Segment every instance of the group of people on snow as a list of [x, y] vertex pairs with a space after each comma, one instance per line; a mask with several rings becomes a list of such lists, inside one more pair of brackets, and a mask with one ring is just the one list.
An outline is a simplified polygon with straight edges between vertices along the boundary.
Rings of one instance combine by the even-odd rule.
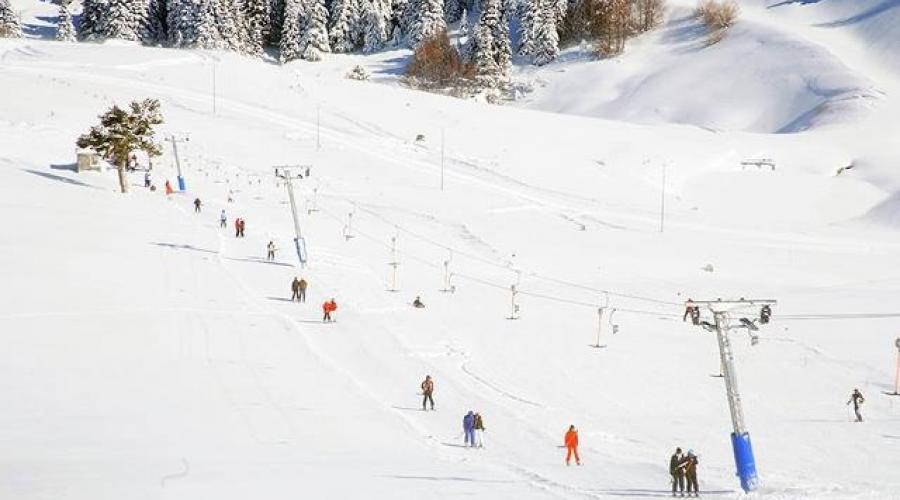
[[676, 493], [680, 493], [681, 498], [685, 496], [685, 482], [687, 487], [687, 496], [693, 495], [699, 497], [699, 492], [697, 474], [697, 468], [699, 464], [698, 457], [694, 454], [693, 450], [688, 450], [687, 455], [683, 454], [682, 450], [679, 446], [671, 457], [669, 465], [669, 470], [672, 477], [672, 497], [676, 496]]
[[465, 437], [464, 441], [467, 446], [480, 448], [483, 447], [483, 434], [485, 429], [482, 416], [477, 412], [470, 410], [463, 418], [463, 432]]
[[235, 219], [235, 237], [244, 237], [245, 225], [245, 220], [239, 217]]
[[304, 278], [294, 277], [294, 278], [291, 284], [292, 296], [291, 301], [296, 301], [305, 303], [306, 297], [306, 291], [308, 284]]

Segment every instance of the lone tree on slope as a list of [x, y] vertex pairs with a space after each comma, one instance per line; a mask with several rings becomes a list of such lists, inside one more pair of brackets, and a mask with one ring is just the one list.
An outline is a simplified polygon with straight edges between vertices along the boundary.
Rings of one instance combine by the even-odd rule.
[[121, 192], [125, 194], [128, 190], [125, 172], [129, 156], [133, 151], [140, 150], [151, 156], [159, 156], [162, 150], [160, 145], [153, 141], [154, 126], [163, 123], [159, 101], [155, 99], [131, 102], [127, 110], [115, 105], [100, 117], [100, 124], [91, 128], [89, 132], [79, 137], [76, 144], [81, 148], [91, 148], [105, 157], [112, 159], [117, 167]]

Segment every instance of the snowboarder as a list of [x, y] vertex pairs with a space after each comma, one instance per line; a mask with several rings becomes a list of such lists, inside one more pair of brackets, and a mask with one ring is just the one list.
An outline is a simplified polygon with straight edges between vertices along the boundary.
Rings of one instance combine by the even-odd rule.
[[465, 437], [464, 439], [466, 444], [471, 447], [475, 447], [475, 419], [474, 412], [470, 410], [463, 418], [463, 429]]
[[334, 321], [331, 316], [332, 312], [336, 311], [337, 305], [334, 298], [332, 298], [324, 303], [323, 304], [323, 322], [332, 322]]
[[848, 400], [847, 405], [849, 405], [852, 401], [857, 423], [858, 422], [862, 422], [863, 420], [860, 409], [865, 400], [859, 389], [855, 389], [851, 395], [850, 400]]
[[227, 225], [227, 220], [226, 213], [224, 209], [222, 209], [219, 220], [220, 222], [220, 227], [224, 229]]
[[692, 450], [688, 450], [686, 459], [685, 470], [685, 475], [687, 487], [687, 495], [690, 496], [693, 491], [694, 496], [699, 497], [697, 474], [697, 467], [699, 463], [698, 457], [694, 454]]
[[430, 375], [426, 375], [425, 380], [421, 383], [420, 387], [422, 391], [423, 399], [422, 405], [425, 412], [426, 408], [426, 403], [430, 402], [431, 410], [434, 410], [434, 403], [433, 396], [434, 384], [432, 379]]
[[149, 171], [145, 173], [144, 178], [144, 187], [148, 189], [151, 185], [151, 176]]
[[670, 459], [669, 469], [672, 477], [672, 497], [676, 496], [676, 489], [680, 491], [680, 495], [684, 497], [685, 479], [685, 473], [686, 461], [681, 448], [679, 446]]
[[484, 427], [483, 419], [479, 412], [475, 412], [474, 418], [475, 446], [479, 448], [483, 448], [483, 436], [485, 428]]
[[195, 198], [194, 203], [195, 212], [198, 213], [202, 212], [201, 211], [201, 207], [202, 203], [200, 199], [199, 198]]
[[275, 257], [275, 252], [276, 250], [274, 242], [270, 240], [267, 245], [267, 260], [270, 261], [274, 261]]
[[426, 306], [425, 305], [421, 300], [419, 296], [417, 296], [413, 302], [412, 305], [416, 308], [423, 308]]
[[580, 458], [577, 450], [578, 446], [578, 432], [573, 424], [570, 426], [564, 437], [564, 443], [567, 448], [566, 465], [569, 466], [573, 454], [577, 465], [581, 465]]
[[307, 283], [305, 279], [301, 278], [298, 284], [298, 301], [305, 303], [306, 295]]

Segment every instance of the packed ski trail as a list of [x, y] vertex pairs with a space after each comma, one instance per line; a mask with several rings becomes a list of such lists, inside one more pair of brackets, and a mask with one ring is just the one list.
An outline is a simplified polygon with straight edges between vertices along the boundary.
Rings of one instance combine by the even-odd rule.
[[[899, 287], [897, 221], [871, 216], [900, 186], [900, 178], [878, 162], [900, 151], [889, 135], [898, 78], [860, 53], [849, 34], [835, 38], [778, 10], [747, 8], [748, 33], [763, 27], [824, 48], [883, 93], [868, 115], [799, 134], [727, 132], [670, 124], [644, 125], [491, 106], [342, 78], [356, 55], [282, 68], [230, 55], [106, 45], [0, 40], [0, 204], [6, 229], [0, 232], [0, 255], [5, 283], [0, 299], [0, 387], [6, 402], [0, 417], [0, 440], [7, 452], [0, 478], [0, 498], [32, 499], [207, 498], [652, 498], [669, 496], [668, 457], [677, 445], [700, 453], [700, 494], [716, 498], [740, 498], [728, 439], [729, 423], [714, 337], [680, 320], [684, 299], [770, 295], [780, 301], [757, 346], [734, 334], [741, 386], [763, 486], [760, 498], [898, 499], [900, 399], [886, 396], [891, 387]], [[169, 196], [143, 189], [137, 172], [127, 197], [115, 192], [114, 174], [72, 172], [72, 143], [108, 105], [142, 97], [161, 98], [166, 118], [162, 133], [192, 135], [182, 154], [189, 192]], [[271, 167], [310, 163], [312, 176], [295, 184], [311, 265], [297, 267], [287, 198]], [[485, 449], [463, 447], [461, 417], [471, 409], [485, 416]], [[571, 423], [580, 430], [582, 466], [566, 467], [563, 434]], [[740, 171], [740, 160], [762, 156], [777, 157], [776, 172]], [[857, 386], [866, 396], [864, 424], [853, 423], [847, 396]], [[422, 411], [419, 384], [426, 374], [434, 377], [436, 411]], [[596, 349], [597, 307], [607, 302], [617, 309]], [[157, 188], [175, 175], [169, 148], [152, 173]], [[310, 282], [306, 304], [290, 302], [290, 281], [298, 275]], [[659, 233], [660, 173], [667, 167], [665, 232]], [[334, 323], [323, 324], [321, 304], [334, 296], [339, 304]], [[519, 285], [520, 320], [509, 321], [511, 283]], [[213, 63], [219, 79], [214, 114], [208, 84]], [[234, 217], [248, 220], [247, 237], [234, 237]], [[399, 260], [396, 292], [389, 292], [393, 259]], [[274, 262], [263, 259], [269, 240], [278, 248]], [[445, 293], [444, 261], [456, 292]], [[860, 160], [849, 174], [835, 175], [836, 168]], [[194, 197], [204, 200], [202, 213], [193, 213]], [[442, 132], [448, 139], [441, 165]], [[417, 295], [427, 307], [410, 307]], [[229, 224], [218, 228], [223, 208]]]

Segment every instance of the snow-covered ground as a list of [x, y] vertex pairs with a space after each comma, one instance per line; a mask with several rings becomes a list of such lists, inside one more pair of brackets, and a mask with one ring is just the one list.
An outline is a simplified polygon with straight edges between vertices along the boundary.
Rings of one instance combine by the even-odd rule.
[[[402, 53], [330, 58], [321, 64], [279, 66], [226, 54], [144, 48], [125, 43], [67, 44], [36, 40], [0, 40], [0, 251], [3, 281], [0, 317], [0, 441], [4, 448], [0, 499], [233, 498], [640, 498], [668, 496], [667, 460], [676, 445], [699, 452], [701, 489], [715, 497], [741, 498], [733, 473], [728, 418], [714, 337], [680, 321], [685, 298], [770, 297], [780, 300], [758, 346], [735, 334], [740, 382], [765, 498], [899, 498], [900, 398], [891, 398], [898, 318], [802, 320], [808, 314], [899, 313], [900, 141], [895, 140], [900, 79], [889, 63], [884, 40], [857, 26], [829, 30], [811, 25], [872, 11], [863, 21], [890, 31], [895, 2], [821, 2], [744, 3], [746, 19], [720, 46], [701, 49], [678, 9], [663, 30], [634, 41], [620, 61], [560, 63], [519, 75], [548, 82], [520, 104], [569, 114], [485, 104], [414, 92], [392, 84]], [[184, 147], [188, 192], [170, 197], [143, 189], [137, 173], [129, 196], [118, 195], [114, 173], [73, 173], [73, 142], [109, 104], [145, 97], [161, 98], [166, 121], [160, 132], [191, 135]], [[293, 228], [284, 187], [275, 184], [273, 165], [312, 164], [312, 177], [296, 183], [311, 265], [298, 270], [290, 247]], [[478, 451], [461, 448], [461, 417], [471, 408], [485, 415], [487, 447]], [[565, 467], [561, 436], [570, 423], [580, 428], [584, 467]], [[620, 329], [596, 350], [597, 308], [607, 296]], [[437, 412], [421, 412], [417, 386], [426, 373], [435, 377]], [[845, 402], [855, 386], [867, 396], [865, 424], [850, 423]], [[247, 219], [246, 239], [218, 227], [218, 212]], [[291, 303], [289, 285], [296, 274], [311, 282], [308, 304]], [[153, 173], [156, 185], [175, 177], [169, 145]], [[377, 82], [348, 81], [342, 75], [356, 63], [368, 64]], [[337, 323], [321, 325], [320, 303], [331, 296], [338, 300]], [[399, 266], [396, 293], [390, 292], [391, 237], [396, 237]], [[510, 285], [519, 282], [521, 318], [510, 322]], [[742, 159], [774, 158], [775, 171], [741, 168]], [[443, 262], [449, 259], [456, 293], [443, 293]], [[658, 232], [663, 168], [666, 180], [664, 233]], [[281, 249], [274, 264], [263, 259], [269, 239]], [[408, 305], [417, 294], [429, 307], [420, 311]], [[444, 136], [444, 191], [440, 190], [442, 132]], [[597, 87], [575, 84], [597, 72]], [[206, 202], [201, 214], [192, 213], [195, 196]]]

